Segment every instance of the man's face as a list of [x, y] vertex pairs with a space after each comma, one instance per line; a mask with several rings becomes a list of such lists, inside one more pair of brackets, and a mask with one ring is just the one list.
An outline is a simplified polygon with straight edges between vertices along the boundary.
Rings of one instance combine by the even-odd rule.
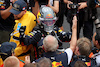
[[96, 42], [95, 39], [96, 33], [94, 33], [92, 40], [94, 45], [96, 46]]
[[17, 15], [14, 14], [14, 18], [15, 20], [22, 19], [20, 18], [24, 15], [24, 11], [23, 11]]
[[95, 32], [92, 39], [94, 46], [95, 46], [99, 49], [100, 49], [100, 45], [97, 40], [95, 40], [96, 33]]

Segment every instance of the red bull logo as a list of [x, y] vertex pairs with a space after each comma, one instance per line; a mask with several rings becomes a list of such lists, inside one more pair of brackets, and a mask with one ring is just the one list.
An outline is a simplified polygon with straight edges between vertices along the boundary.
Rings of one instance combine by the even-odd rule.
[[90, 62], [86, 62], [84, 63], [88, 66], [91, 66], [91, 63]]
[[53, 18], [52, 14], [47, 14], [46, 18]]
[[62, 66], [62, 62], [61, 61], [59, 62], [53, 61], [52, 63], [52, 67], [63, 67], [65, 66]]

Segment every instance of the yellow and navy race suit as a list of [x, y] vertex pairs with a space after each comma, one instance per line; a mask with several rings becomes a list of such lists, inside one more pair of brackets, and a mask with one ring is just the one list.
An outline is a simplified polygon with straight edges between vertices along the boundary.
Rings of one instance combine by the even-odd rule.
[[[32, 32], [29, 33], [28, 35], [25, 36], [22, 41], [23, 41], [24, 45], [27, 45], [27, 46], [31, 44], [36, 47], [37, 50], [36, 52], [38, 52], [38, 47], [42, 46], [43, 45], [42, 42], [44, 38], [45, 37], [50, 34], [51, 35], [55, 36], [57, 39], [59, 43], [59, 46], [61, 46], [62, 45], [62, 42], [69, 42], [71, 40], [71, 35], [73, 34], [71, 32], [65, 32], [63, 31], [59, 28], [57, 26], [54, 26], [54, 28], [53, 31], [50, 33], [49, 32], [45, 32], [42, 25], [35, 27]], [[37, 56], [38, 57], [38, 55]], [[36, 53], [35, 53], [36, 54]], [[38, 54], [38, 53], [37, 53]], [[35, 59], [36, 59], [36, 58]]]
[[[20, 37], [20, 35], [19, 30], [21, 26], [26, 26], [26, 29], [24, 33], [26, 34], [24, 35], [28, 35], [28, 33], [32, 31], [32, 30], [36, 25], [36, 20], [35, 22], [36, 18], [35, 15], [28, 11], [22, 16], [22, 18], [18, 20], [15, 20], [16, 23], [14, 27], [14, 30], [11, 35], [10, 42], [14, 42], [18, 45], [17, 46], [15, 50], [15, 56], [19, 56], [20, 54], [25, 53], [31, 48], [31, 44], [30, 46], [22, 46], [22, 44], [20, 44], [20, 42], [18, 38]], [[22, 58], [18, 58], [24, 61], [24, 57]]]

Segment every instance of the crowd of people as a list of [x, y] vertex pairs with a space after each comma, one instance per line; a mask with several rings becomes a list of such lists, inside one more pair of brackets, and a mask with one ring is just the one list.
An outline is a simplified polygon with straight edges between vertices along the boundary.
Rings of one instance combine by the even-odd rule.
[[[100, 67], [100, 24], [100, 20], [97, 15], [97, 10], [96, 10], [100, 5], [100, 0], [0, 0], [0, 47], [0, 67]], [[70, 30], [69, 32], [65, 32], [63, 26], [64, 13], [66, 16], [67, 20], [70, 25]], [[69, 42], [70, 46], [68, 48], [64, 49], [63, 46], [63, 42]], [[83, 28], [83, 37], [80, 38], [80, 29]], [[94, 23], [96, 27], [96, 30], [94, 34], [93, 33]], [[92, 45], [91, 41], [92, 43], [93, 41], [93, 47]]]

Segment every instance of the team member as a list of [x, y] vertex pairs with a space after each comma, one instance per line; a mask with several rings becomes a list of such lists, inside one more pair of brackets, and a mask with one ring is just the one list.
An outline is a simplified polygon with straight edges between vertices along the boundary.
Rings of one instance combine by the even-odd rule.
[[[13, 21], [15, 21], [12, 13], [10, 12], [9, 12], [12, 7], [12, 5], [9, 5], [11, 2], [7, 0], [0, 0], [0, 45], [2, 43], [10, 40], [10, 34], [13, 30], [13, 28], [15, 24], [15, 22]], [[14, 0], [13, 1], [14, 3]]]
[[81, 37], [83, 38], [79, 38], [77, 42], [76, 48], [74, 54], [75, 52], [74, 58], [73, 56], [73, 60], [70, 65], [72, 67], [73, 67], [76, 61], [82, 61], [89, 67], [96, 67], [96, 64], [95, 59], [94, 59], [90, 57], [91, 53], [92, 47], [91, 43], [89, 39], [85, 37]]
[[92, 38], [93, 42], [93, 45], [94, 43], [95, 49], [93, 51], [93, 55], [94, 53], [93, 57], [96, 58], [97, 66], [100, 66], [100, 60], [99, 62], [100, 58], [100, 36], [99, 32], [95, 32], [93, 36], [93, 40]]
[[[77, 33], [78, 39], [80, 35], [80, 30], [81, 30], [81, 28], [83, 28], [83, 36], [89, 38], [90, 40], [92, 40], [92, 36], [93, 36], [93, 27], [94, 26], [93, 23], [97, 17], [97, 11], [96, 8], [91, 8], [91, 9], [88, 9], [87, 7], [86, 8], [82, 8], [80, 9], [80, 4], [84, 2], [87, 2], [88, 0], [64, 0], [64, 1], [67, 4], [67, 7], [68, 7], [67, 20], [70, 23], [70, 28], [72, 26], [72, 21], [71, 21], [74, 15], [77, 15], [78, 18], [78, 28], [77, 29], [79, 30], [77, 31], [78, 33]], [[74, 6], [74, 7], [73, 6]], [[71, 29], [71, 28], [70, 29]]]
[[[1, 44], [0, 47], [0, 55], [3, 61], [7, 58], [10, 56], [14, 56], [14, 54], [15, 56], [14, 51], [17, 45], [15, 44], [17, 43], [11, 42], [5, 42]], [[20, 66], [23, 66], [24, 64], [24, 63], [20, 61]], [[0, 67], [4, 67], [4, 65], [3, 63]], [[0, 61], [0, 65], [2, 62], [2, 61]]]
[[[13, 4], [13, 8], [9, 11], [14, 14], [14, 19], [17, 19], [15, 21], [16, 23], [14, 27], [14, 31], [11, 33], [11, 37], [10, 42], [14, 42], [18, 45], [17, 46], [15, 50], [15, 56], [19, 56], [20, 54], [25, 53], [32, 47], [29, 46], [22, 46], [22, 44], [20, 44], [19, 37], [20, 35], [19, 30], [21, 26], [26, 26], [25, 35], [26, 35], [30, 32], [31, 32], [34, 27], [35, 27], [36, 23], [35, 19], [36, 21], [36, 19], [35, 15], [28, 11], [27, 10], [27, 3], [26, 5], [25, 1], [21, 0], [19, 0], [15, 1], [15, 3]], [[22, 60], [24, 60], [23, 58]]]
[[[23, 45], [27, 45], [27, 46], [31, 44], [33, 44], [33, 47], [34, 45], [37, 49], [38, 47], [43, 45], [42, 42], [45, 37], [49, 34], [50, 34], [56, 37], [59, 42], [59, 50], [63, 50], [62, 46], [62, 42], [67, 42], [65, 41], [69, 42], [71, 38], [71, 34], [69, 31], [68, 33], [61, 30], [61, 29], [54, 25], [56, 20], [57, 20], [56, 16], [53, 10], [49, 7], [42, 7], [40, 10], [40, 14], [38, 19], [36, 20], [39, 22], [37, 27], [33, 29], [33, 31], [29, 33], [29, 34], [24, 37], [24, 36], [25, 35], [21, 35], [19, 36], [24, 38], [22, 38], [23, 40], [21, 41], [25, 44]], [[22, 30], [23, 27], [22, 26], [20, 30]], [[38, 48], [37, 51], [38, 53]], [[39, 56], [38, 54], [37, 57]]]
[[[58, 54], [57, 55], [56, 51], [58, 47], [58, 43], [57, 39], [53, 36], [52, 35], [48, 35], [44, 38], [43, 43], [43, 48], [45, 52], [43, 55], [43, 57], [45, 57], [49, 58], [52, 62], [52, 67], [58, 66], [56, 67], [62, 66], [67, 67], [68, 66], [70, 62], [74, 51], [76, 47], [77, 37], [77, 20], [76, 16], [74, 16], [73, 21], [72, 32], [72, 36], [70, 44], [70, 47], [65, 50], [64, 53]], [[40, 59], [36, 60], [36, 62], [40, 61], [41, 57]]]

